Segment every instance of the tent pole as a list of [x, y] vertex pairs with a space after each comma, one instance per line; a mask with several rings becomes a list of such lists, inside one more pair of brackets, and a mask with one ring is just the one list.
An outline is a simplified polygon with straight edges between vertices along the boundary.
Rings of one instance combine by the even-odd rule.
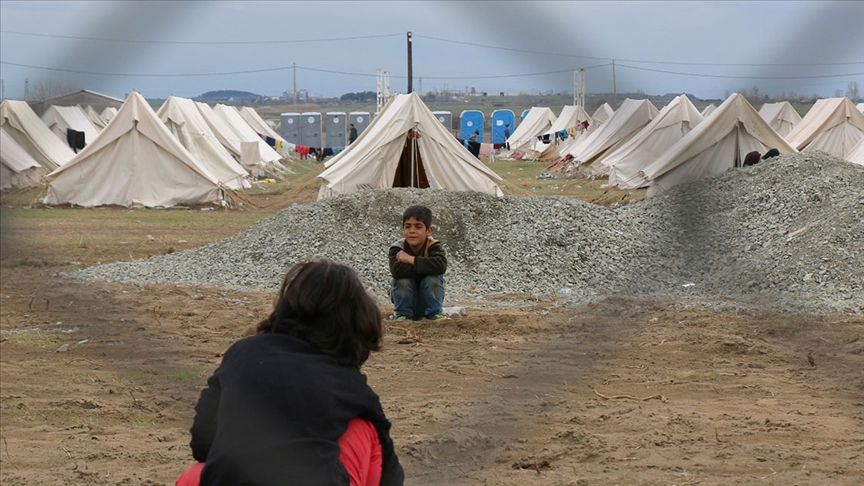
[[416, 159], [415, 157], [416, 139], [413, 135], [415, 134], [416, 128], [409, 132], [409, 136], [411, 136], [411, 183], [410, 187], [414, 188], [414, 179]]

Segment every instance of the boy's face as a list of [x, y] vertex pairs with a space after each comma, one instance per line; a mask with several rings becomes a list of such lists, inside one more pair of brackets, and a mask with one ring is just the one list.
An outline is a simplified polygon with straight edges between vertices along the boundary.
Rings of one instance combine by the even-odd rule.
[[403, 224], [403, 236], [408, 243], [413, 249], [417, 249], [421, 247], [432, 233], [432, 226], [427, 227], [423, 222], [418, 220], [412, 216], [405, 220]]

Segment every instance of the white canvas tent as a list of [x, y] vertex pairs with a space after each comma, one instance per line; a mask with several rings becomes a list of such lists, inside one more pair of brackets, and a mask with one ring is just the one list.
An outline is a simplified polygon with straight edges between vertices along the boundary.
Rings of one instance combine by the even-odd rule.
[[49, 204], [71, 204], [86, 207], [107, 205], [157, 207], [216, 202], [224, 199], [223, 187], [212, 173], [191, 154], [168, 130], [142, 96], [133, 91], [118, 111], [117, 115], [92, 143], [88, 144], [75, 158], [48, 175], [50, 181], [44, 203]]
[[647, 196], [653, 196], [678, 184], [710, 177], [732, 168], [741, 166], [746, 155], [753, 150], [763, 154], [774, 147], [783, 155], [797, 152], [794, 148], [762, 119], [745, 97], [738, 93], [733, 93], [726, 101], [655, 161], [640, 172], [639, 176], [645, 179], [640, 183], [635, 183], [634, 188], [649, 185]]
[[850, 151], [844, 158], [849, 161], [856, 164], [864, 165], [864, 137], [862, 137], [854, 147]]
[[196, 159], [207, 167], [217, 180], [232, 189], [238, 190], [252, 187], [247, 179], [249, 174], [231, 155], [217, 139], [200, 113], [193, 100], [189, 99], [170, 96], [157, 111], [157, 115], [167, 128]]
[[89, 144], [98, 136], [99, 131], [93, 124], [82, 109], [77, 106], [59, 106], [51, 105], [45, 112], [41, 118], [43, 122], [62, 142], [67, 143], [67, 130], [72, 129], [85, 134], [85, 143]]
[[580, 143], [575, 144], [568, 149], [564, 156], [570, 155], [576, 161], [583, 165], [592, 163], [600, 159], [604, 154], [627, 141], [648, 125], [659, 112], [655, 106], [648, 100], [640, 100], [626, 99], [612, 117], [604, 123]]
[[781, 101], [783, 102], [769, 103], [764, 104], [759, 111], [759, 115], [781, 136], [786, 137], [792, 130], [797, 123], [801, 121], [801, 117], [788, 101]]
[[254, 130], [258, 133], [268, 136], [281, 143], [285, 149], [282, 150], [287, 151], [287, 142], [252, 108], [244, 106], [238, 109], [240, 115], [250, 126]]
[[46, 170], [9, 135], [4, 128], [0, 126], [0, 190], [23, 188], [41, 184]]
[[604, 123], [612, 117], [615, 113], [615, 112], [608, 103], [604, 103], [599, 106], [591, 116], [594, 121], [598, 127]]
[[839, 158], [843, 158], [864, 135], [864, 115], [852, 103], [849, 99], [845, 98], [830, 98], [818, 100], [805, 116], [786, 137], [790, 144], [798, 150], [806, 152], [819, 150]]
[[518, 126], [506, 141], [511, 151], [501, 155], [504, 157], [513, 155], [518, 151], [523, 151], [530, 149], [537, 136], [545, 132], [550, 128], [557, 118], [551, 109], [547, 107], [532, 107]]
[[318, 177], [322, 179], [318, 200], [364, 189], [375, 189], [397, 187], [412, 187], [481, 192], [499, 196], [503, 194], [496, 181], [501, 178], [474, 157], [436, 118], [416, 93], [394, 95], [353, 144], [324, 164], [326, 168]]
[[856, 108], [863, 113], [864, 113], [864, 102], [863, 102], [856, 105]]
[[107, 121], [103, 119], [96, 111], [92, 106], [88, 105], [84, 110], [84, 111], [88, 118], [95, 127], [100, 131], [107, 125]]
[[[550, 141], [547, 144], [539, 140], [534, 141], [531, 151], [530, 158], [546, 161], [553, 161], [560, 158], [559, 153], [560, 147], [564, 145], [570, 139], [580, 134], [575, 132], [575, 127], [583, 121], [589, 121], [589, 127], [592, 121], [590, 117], [581, 105], [565, 105], [557, 118], [548, 130], [537, 136], [548, 136]], [[555, 133], [562, 131], [567, 131], [570, 130], [566, 139], [561, 140], [556, 138]]]
[[211, 108], [208, 104], [201, 102], [196, 102], [199, 111], [217, 138], [242, 166], [254, 176], [259, 177], [273, 172], [277, 165], [282, 168], [280, 155], [262, 140], [240, 116], [237, 112], [227, 106]]
[[28, 153], [49, 171], [53, 170], [71, 160], [75, 155], [65, 142], [59, 140], [34, 112], [26, 102], [6, 99], [0, 102], [0, 126], [4, 127], [9, 135]]
[[712, 103], [705, 107], [700, 113], [701, 114], [703, 118], [707, 118], [709, 115], [715, 111], [717, 107]]
[[680, 95], [663, 108], [645, 128], [627, 142], [606, 156], [599, 162], [602, 168], [597, 173], [608, 173], [610, 186], [629, 189], [639, 187], [632, 185], [639, 182], [638, 174], [641, 170], [656, 160], [668, 149], [703, 121], [703, 117], [686, 95]]
[[110, 122], [117, 113], [118, 109], [110, 106], [104, 109], [100, 114], [100, 117], [105, 121], [106, 125]]

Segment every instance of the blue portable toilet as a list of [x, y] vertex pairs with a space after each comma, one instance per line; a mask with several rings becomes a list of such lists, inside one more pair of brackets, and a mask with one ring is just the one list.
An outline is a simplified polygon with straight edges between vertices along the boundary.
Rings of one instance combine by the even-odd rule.
[[484, 113], [478, 110], [464, 110], [460, 116], [460, 138], [467, 141], [475, 131], [479, 131], [477, 142], [482, 144], [483, 140], [484, 130]]
[[530, 109], [526, 109], [521, 113], [520, 123], [524, 120], [528, 113], [529, 113]]
[[515, 128], [515, 116], [513, 111], [508, 109], [503, 110], [496, 110], [491, 113], [491, 122], [492, 144], [505, 144], [505, 127], [509, 124], [511, 136]]
[[326, 140], [325, 147], [345, 147], [347, 144], [347, 128], [348, 120], [347, 113], [343, 112], [327, 112], [326, 115], [325, 140]]
[[438, 121], [442, 123], [442, 125], [446, 128], [449, 133], [453, 134], [452, 119], [452, 113], [448, 111], [433, 111], [432, 113]]
[[322, 138], [322, 116], [320, 112], [302, 112], [300, 121], [301, 127], [301, 145], [317, 148], [321, 148]]
[[280, 136], [286, 141], [293, 144], [300, 144], [300, 128], [301, 126], [300, 121], [301, 113], [282, 113], [280, 116]]

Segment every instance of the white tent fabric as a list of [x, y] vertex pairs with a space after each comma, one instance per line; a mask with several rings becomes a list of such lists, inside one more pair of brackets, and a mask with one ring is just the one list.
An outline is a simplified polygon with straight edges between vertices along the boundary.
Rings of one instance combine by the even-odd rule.
[[67, 143], [67, 130], [71, 129], [85, 133], [85, 143], [89, 144], [98, 136], [99, 130], [95, 127], [86, 114], [79, 106], [57, 106], [51, 105], [45, 112], [41, 118], [43, 122], [62, 142]]
[[769, 103], [764, 104], [759, 111], [759, 115], [781, 136], [786, 137], [802, 118], [788, 101], [781, 101], [783, 102]]
[[92, 106], [88, 105], [84, 110], [84, 111], [88, 118], [95, 127], [100, 131], [107, 125], [107, 121], [104, 120], [95, 110]]
[[640, 172], [643, 182], [633, 184], [637, 187], [649, 185], [647, 196], [653, 196], [678, 184], [714, 176], [731, 168], [741, 166], [746, 155], [752, 151], [766, 152], [774, 147], [782, 154], [796, 153], [795, 149], [763, 120], [745, 97], [738, 93], [734, 93], [711, 114], [671, 147], [655, 161]]
[[217, 139], [200, 113], [193, 100], [189, 99], [170, 96], [157, 111], [157, 115], [167, 128], [196, 159], [208, 168], [218, 181], [235, 190], [250, 188], [251, 184], [247, 180], [249, 174], [231, 155]]
[[[270, 137], [277, 141], [280, 141], [283, 145], [288, 143], [252, 108], [244, 106], [238, 109], [238, 112], [243, 119], [249, 124], [251, 128], [257, 132]], [[288, 149], [286, 146], [283, 151]]]
[[540, 160], [559, 159], [559, 147], [571, 138], [569, 137], [559, 142], [555, 137], [555, 133], [564, 130], [572, 129], [583, 121], [589, 121], [589, 127], [592, 120], [581, 105], [565, 105], [557, 118], [548, 130], [538, 135], [539, 136], [549, 135], [550, 139], [550, 143], [545, 143], [535, 138], [531, 150], [536, 154], [535, 157]]
[[612, 117], [615, 113], [615, 112], [608, 103], [604, 103], [599, 106], [591, 116], [594, 121], [598, 127], [604, 123]]
[[55, 169], [71, 160], [76, 155], [64, 141], [59, 140], [34, 112], [26, 102], [6, 99], [0, 103], [0, 124], [16, 142], [45, 168], [50, 171]]
[[537, 136], [545, 132], [550, 128], [557, 118], [551, 109], [547, 107], [532, 107], [518, 126], [506, 141], [509, 145], [511, 151], [501, 156], [509, 156], [514, 154], [518, 151], [523, 151], [531, 147]]
[[93, 142], [89, 144], [72, 160], [48, 175], [50, 181], [44, 203], [49, 204], [71, 204], [86, 207], [106, 205], [157, 207], [168, 207], [177, 205], [209, 203], [223, 199], [223, 190], [216, 177], [187, 150], [168, 130], [142, 96], [133, 90], [114, 118]]
[[844, 158], [849, 161], [856, 164], [864, 165], [864, 137], [862, 137], [854, 147], [850, 151]]
[[46, 170], [9, 135], [4, 128], [0, 126], [0, 190], [28, 187], [41, 184]]
[[113, 118], [118, 113], [118, 109], [114, 107], [106, 107], [101, 113], [100, 115], [103, 120], [105, 120], [106, 124], [110, 122]]
[[[243, 119], [237, 111], [225, 105], [218, 104], [212, 108], [205, 103], [197, 102], [199, 110], [215, 134], [227, 149], [232, 152], [244, 168], [252, 173], [255, 177], [261, 176], [268, 170], [279, 170], [284, 168], [280, 163], [282, 156], [267, 144]], [[256, 157], [243, 157], [243, 142], [254, 142], [258, 148]]]
[[818, 100], [805, 116], [786, 137], [790, 144], [798, 150], [806, 152], [819, 150], [839, 158], [843, 158], [864, 135], [864, 115], [852, 103], [849, 99], [845, 98], [830, 98]]
[[424, 180], [429, 188], [462, 191], [475, 191], [499, 196], [504, 195], [496, 182], [500, 177], [474, 157], [436, 118], [416, 93], [394, 95], [353, 144], [324, 164], [327, 168], [317, 177], [323, 179], [318, 196], [318, 200], [363, 189], [374, 189], [396, 187], [425, 187]]
[[856, 108], [863, 113], [864, 113], [864, 102], [863, 102], [856, 105]]
[[705, 107], [700, 113], [701, 114], [703, 118], [707, 118], [709, 115], [715, 111], [717, 107], [712, 103]]
[[702, 121], [703, 117], [686, 95], [680, 95], [663, 108], [645, 128], [627, 142], [614, 151], [610, 153], [599, 162], [598, 173], [609, 173], [609, 186], [617, 186], [623, 189], [637, 188], [634, 184], [640, 183], [639, 172], [657, 159], [667, 150]]
[[598, 160], [615, 147], [621, 145], [634, 136], [647, 125], [659, 112], [655, 106], [648, 100], [640, 100], [626, 99], [612, 117], [603, 124], [581, 142], [570, 147], [564, 156], [569, 155], [581, 164], [590, 164]]

